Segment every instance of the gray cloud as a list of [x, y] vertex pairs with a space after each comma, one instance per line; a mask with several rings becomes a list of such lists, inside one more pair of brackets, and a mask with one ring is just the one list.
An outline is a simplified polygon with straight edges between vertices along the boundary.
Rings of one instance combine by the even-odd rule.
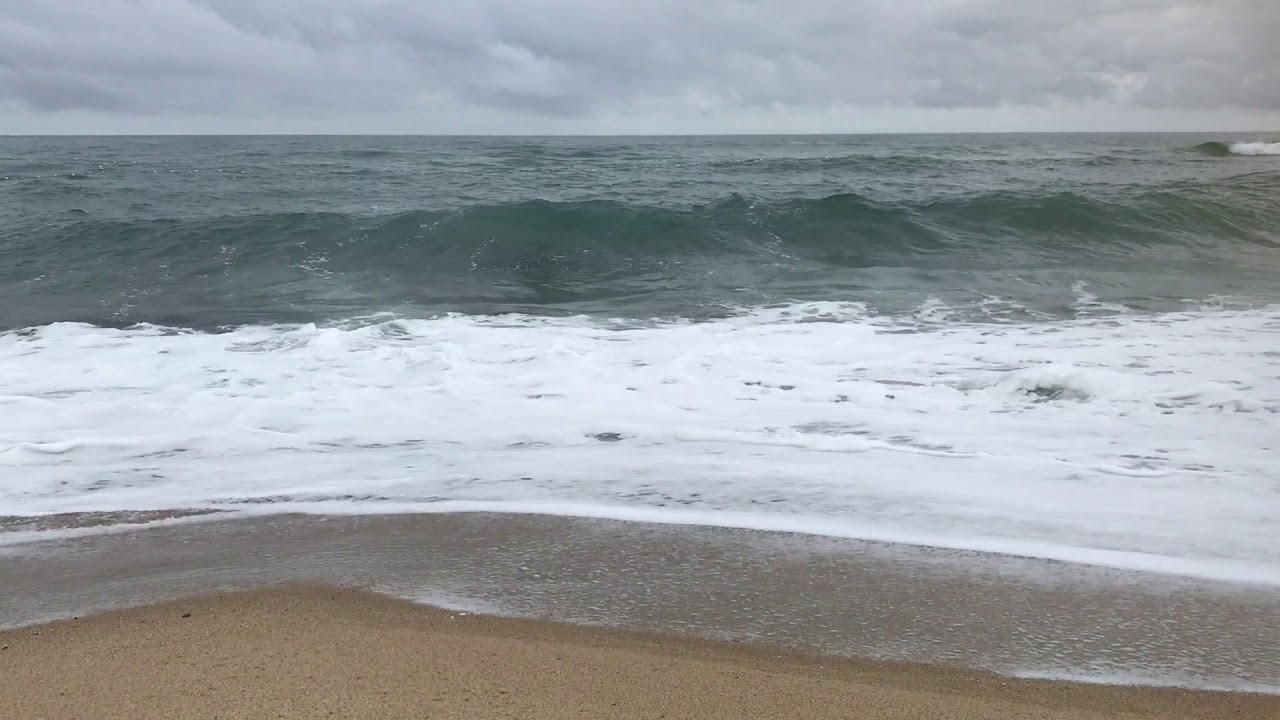
[[539, 0], [476, 0], [455, 3], [381, 0], [8, 0], [0, 6], [0, 107], [19, 108], [30, 116], [80, 110], [120, 116], [313, 117], [333, 113], [431, 119], [431, 127], [465, 126], [480, 118], [500, 128], [504, 118], [557, 119], [590, 128], [594, 118], [760, 115], [897, 108], [903, 112], [1003, 108], [1103, 108], [1169, 112], [1228, 109], [1280, 111], [1280, 4], [1269, 0], [881, 0]]

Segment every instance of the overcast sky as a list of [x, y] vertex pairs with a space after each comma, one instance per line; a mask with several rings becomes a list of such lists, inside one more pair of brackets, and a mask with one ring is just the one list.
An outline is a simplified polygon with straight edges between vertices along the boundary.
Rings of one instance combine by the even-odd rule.
[[1013, 130], [1280, 130], [1280, 0], [0, 0], [0, 133], [225, 132], [566, 133], [844, 132]]

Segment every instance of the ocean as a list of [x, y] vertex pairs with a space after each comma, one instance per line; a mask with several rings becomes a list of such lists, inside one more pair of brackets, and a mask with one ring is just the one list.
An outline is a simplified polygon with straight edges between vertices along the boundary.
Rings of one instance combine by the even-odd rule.
[[252, 514], [507, 512], [784, 531], [1055, 560], [1183, 577], [1280, 588], [1280, 142], [1262, 135], [944, 135], [852, 137], [518, 138], [295, 137], [0, 138], [0, 516], [197, 508]]

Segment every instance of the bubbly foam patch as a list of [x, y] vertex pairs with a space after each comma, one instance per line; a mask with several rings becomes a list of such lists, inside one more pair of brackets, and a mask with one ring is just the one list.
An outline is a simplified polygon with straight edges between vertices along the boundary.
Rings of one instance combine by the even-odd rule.
[[1229, 145], [1229, 149], [1232, 154], [1243, 155], [1280, 155], [1280, 142], [1237, 142]]
[[[1158, 316], [1113, 315], [1041, 324], [913, 325], [867, 317], [858, 306], [819, 303], [768, 308], [710, 322], [603, 322], [580, 318], [448, 316], [430, 320], [387, 320], [343, 327], [272, 326], [209, 334], [150, 327], [117, 330], [62, 323], [0, 336], [0, 514], [164, 508], [251, 508], [257, 512], [492, 508], [678, 521], [784, 529], [992, 550], [1202, 576], [1219, 563], [1225, 579], [1280, 583], [1280, 550], [1273, 541], [1280, 451], [1280, 309], [1200, 311]], [[922, 311], [931, 322], [947, 312], [935, 303]]]

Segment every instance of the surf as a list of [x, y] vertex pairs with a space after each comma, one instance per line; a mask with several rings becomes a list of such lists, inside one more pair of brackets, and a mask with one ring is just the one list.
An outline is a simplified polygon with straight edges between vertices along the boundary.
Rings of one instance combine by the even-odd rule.
[[661, 519], [674, 510], [712, 524], [782, 528], [798, 518], [823, 518], [822, 533], [938, 542], [1043, 555], [1151, 566], [1200, 575], [1220, 560], [1242, 579], [1251, 568], [1280, 568], [1269, 528], [1269, 440], [1280, 407], [1275, 358], [1266, 353], [1280, 319], [1277, 307], [999, 326], [916, 323], [868, 315], [857, 305], [817, 303], [747, 309], [727, 318], [639, 323], [583, 317], [447, 315], [432, 319], [395, 319], [345, 326], [250, 326], [214, 334], [145, 326], [121, 330], [63, 323], [0, 335], [0, 463], [16, 481], [0, 489], [0, 514], [203, 508], [268, 513], [353, 507], [372, 512], [477, 508]]
[[1250, 141], [1224, 142], [1212, 141], [1197, 145], [1196, 149], [1203, 154], [1213, 157], [1228, 157], [1233, 155], [1244, 156], [1269, 156], [1280, 155], [1280, 142], [1260, 141]]

